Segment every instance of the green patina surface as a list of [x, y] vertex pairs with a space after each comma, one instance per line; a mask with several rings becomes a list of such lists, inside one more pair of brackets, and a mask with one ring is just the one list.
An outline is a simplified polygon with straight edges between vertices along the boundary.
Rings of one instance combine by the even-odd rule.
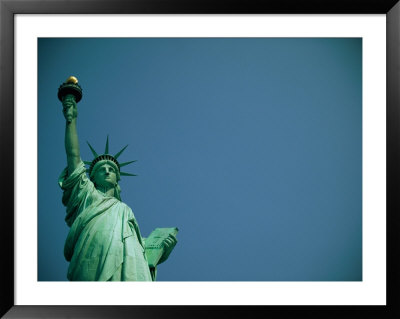
[[[176, 237], [178, 228], [156, 228], [146, 239], [141, 236], [139, 226], [131, 209], [121, 201], [119, 184], [120, 176], [136, 176], [132, 174], [121, 172], [120, 168], [133, 162], [119, 163], [117, 159], [126, 147], [113, 156], [109, 154], [108, 137], [104, 154], [98, 155], [96, 151], [89, 145], [94, 156], [93, 160], [89, 162], [83, 162], [80, 157], [79, 144], [76, 124], [78, 112], [77, 103], [82, 97], [82, 90], [75, 77], [71, 77], [59, 87], [58, 96], [63, 105], [63, 113], [66, 120], [65, 141], [65, 146], [67, 158], [67, 166], [59, 176], [59, 184], [63, 191], [62, 203], [66, 206], [66, 222], [70, 229], [65, 243], [64, 252], [66, 260], [70, 262], [67, 277], [70, 281], [152, 281], [156, 280], [157, 266], [167, 260], [177, 242]], [[89, 165], [89, 177], [85, 167], [85, 163]]]

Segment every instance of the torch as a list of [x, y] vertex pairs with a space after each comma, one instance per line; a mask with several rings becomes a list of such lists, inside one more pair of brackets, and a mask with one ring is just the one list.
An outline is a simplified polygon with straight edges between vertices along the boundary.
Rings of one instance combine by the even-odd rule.
[[[62, 84], [61, 84], [58, 90], [58, 99], [62, 102], [67, 99], [71, 99], [76, 103], [78, 103], [82, 98], [82, 90], [81, 86], [78, 84], [78, 80], [75, 76], [71, 76]], [[72, 108], [70, 107], [69, 106], [68, 112], [72, 112]], [[68, 122], [70, 122], [70, 118], [68, 116]]]

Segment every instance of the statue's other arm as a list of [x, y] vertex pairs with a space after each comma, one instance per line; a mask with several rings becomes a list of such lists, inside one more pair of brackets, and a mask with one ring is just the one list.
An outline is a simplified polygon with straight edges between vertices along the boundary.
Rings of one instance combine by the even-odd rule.
[[66, 120], [65, 137], [65, 147], [67, 158], [68, 174], [71, 174], [77, 167], [81, 160], [80, 157], [80, 152], [78, 136], [77, 131], [77, 102], [76, 104], [75, 99], [72, 95], [68, 95], [62, 100], [63, 108], [63, 113]]

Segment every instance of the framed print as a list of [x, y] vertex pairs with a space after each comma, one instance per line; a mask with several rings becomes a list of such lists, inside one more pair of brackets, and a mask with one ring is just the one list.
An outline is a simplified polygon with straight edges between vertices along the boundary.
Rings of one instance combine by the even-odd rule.
[[[6, 174], [3, 190], [4, 215], [3, 292], [2, 314], [6, 317], [127, 317], [231, 315], [239, 311], [245, 316], [260, 311], [267, 316], [395, 317], [399, 312], [397, 301], [398, 263], [395, 257], [398, 225], [397, 210], [399, 111], [399, 4], [395, 1], [362, 3], [354, 0], [343, 6], [330, 1], [317, 4], [313, 2], [257, 3], [233, 3], [228, 7], [218, 3], [195, 2], [190, 5], [179, 2], [71, 1], [35, 2], [1, 1], [1, 121], [4, 170]], [[134, 210], [144, 239], [156, 227], [179, 227], [178, 244], [166, 263], [157, 268], [157, 282], [89, 282], [74, 278], [64, 245], [69, 231], [57, 179], [65, 164], [64, 125], [61, 103], [57, 97], [57, 88], [71, 75], [81, 89], [78, 128], [82, 160], [88, 160], [106, 143], [105, 155], [123, 149], [122, 161], [139, 160], [123, 171], [139, 176], [121, 181], [122, 200]]]

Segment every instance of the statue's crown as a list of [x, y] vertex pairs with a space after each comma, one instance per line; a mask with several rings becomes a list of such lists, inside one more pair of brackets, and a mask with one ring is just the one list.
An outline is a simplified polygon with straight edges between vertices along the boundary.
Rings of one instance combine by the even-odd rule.
[[102, 161], [109, 161], [113, 162], [116, 166], [118, 171], [118, 175], [125, 176], [136, 176], [138, 175], [122, 172], [121, 173], [120, 168], [129, 164], [130, 164], [137, 161], [135, 160], [131, 161], [122, 163], [119, 163], [117, 159], [127, 147], [129, 145], [127, 145], [121, 149], [118, 153], [113, 156], [113, 155], [109, 154], [109, 139], [107, 135], [107, 137], [106, 144], [104, 154], [98, 155], [98, 154], [91, 145], [87, 142], [88, 145], [94, 157], [95, 158], [91, 161], [84, 161], [85, 164], [89, 165], [89, 170], [88, 172], [90, 177], [92, 177], [92, 173], [94, 168], [96, 164]]

